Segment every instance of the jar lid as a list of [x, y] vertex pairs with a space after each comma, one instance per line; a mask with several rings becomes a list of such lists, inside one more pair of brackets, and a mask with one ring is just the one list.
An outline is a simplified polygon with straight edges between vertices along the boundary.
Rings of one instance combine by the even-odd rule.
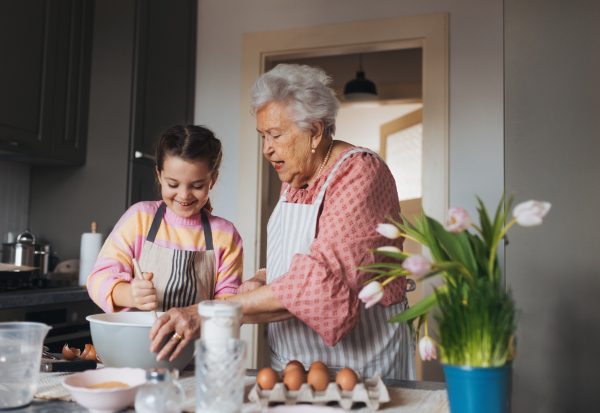
[[168, 381], [177, 380], [179, 376], [179, 372], [176, 368], [172, 371], [166, 368], [155, 368], [147, 370], [146, 378], [149, 380]]
[[210, 300], [206, 300], [199, 303], [198, 308], [198, 314], [203, 317], [241, 317], [243, 313], [243, 308], [241, 303], [234, 301]]

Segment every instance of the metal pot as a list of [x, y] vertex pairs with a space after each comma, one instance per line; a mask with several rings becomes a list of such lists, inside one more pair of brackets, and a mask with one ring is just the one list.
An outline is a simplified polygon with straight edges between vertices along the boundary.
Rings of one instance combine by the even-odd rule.
[[35, 267], [39, 269], [40, 275], [44, 275], [48, 273], [50, 256], [50, 245], [36, 242], [36, 237], [28, 230], [26, 230], [18, 235], [14, 243], [4, 243], [2, 247], [2, 262], [15, 265]]

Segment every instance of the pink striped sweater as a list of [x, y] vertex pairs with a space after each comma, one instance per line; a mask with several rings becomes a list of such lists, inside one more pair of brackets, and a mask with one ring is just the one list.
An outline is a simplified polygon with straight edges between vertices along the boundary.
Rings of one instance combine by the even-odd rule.
[[[112, 294], [114, 287], [121, 282], [130, 282], [132, 278], [132, 257], [139, 260], [146, 237], [156, 212], [162, 201], [151, 202], [141, 202], [134, 205], [122, 216], [105, 242], [91, 273], [87, 280], [88, 292], [93, 301], [106, 312], [126, 311], [130, 309], [117, 307], [113, 303]], [[242, 281], [243, 257], [242, 239], [232, 223], [222, 218], [212, 215], [205, 209], [211, 226], [217, 270], [215, 290], [215, 298], [235, 294]], [[204, 251], [206, 247], [200, 214], [187, 218], [180, 217], [167, 208], [155, 239], [155, 244], [173, 249], [192, 251]]]

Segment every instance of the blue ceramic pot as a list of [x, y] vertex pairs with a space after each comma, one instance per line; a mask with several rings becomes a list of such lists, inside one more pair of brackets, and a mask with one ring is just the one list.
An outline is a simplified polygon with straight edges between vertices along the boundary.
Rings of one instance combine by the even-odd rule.
[[480, 368], [467, 366], [443, 365], [446, 381], [451, 413], [508, 413], [510, 409], [511, 379], [512, 362], [501, 367], [491, 368]]

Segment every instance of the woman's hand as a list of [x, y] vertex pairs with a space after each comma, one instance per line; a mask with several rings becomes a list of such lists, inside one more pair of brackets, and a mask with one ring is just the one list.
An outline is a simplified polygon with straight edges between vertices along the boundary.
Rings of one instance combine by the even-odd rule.
[[157, 293], [152, 281], [153, 273], [142, 272], [144, 280], [137, 278], [132, 279], [131, 284], [131, 293], [135, 307], [141, 310], [146, 311], [154, 310], [157, 306]]
[[[150, 331], [150, 338], [152, 342], [150, 346], [150, 351], [154, 353], [160, 349], [156, 359], [159, 361], [163, 359], [174, 349], [169, 359], [170, 362], [175, 359], [189, 342], [199, 337], [200, 333], [201, 320], [198, 314], [198, 305], [182, 308], [173, 308], [169, 310], [155, 321]], [[160, 347], [165, 337], [170, 337], [161, 350]]]
[[262, 269], [258, 271], [254, 277], [242, 283], [238, 288], [237, 293], [239, 294], [255, 290], [265, 285], [266, 285], [266, 269]]

